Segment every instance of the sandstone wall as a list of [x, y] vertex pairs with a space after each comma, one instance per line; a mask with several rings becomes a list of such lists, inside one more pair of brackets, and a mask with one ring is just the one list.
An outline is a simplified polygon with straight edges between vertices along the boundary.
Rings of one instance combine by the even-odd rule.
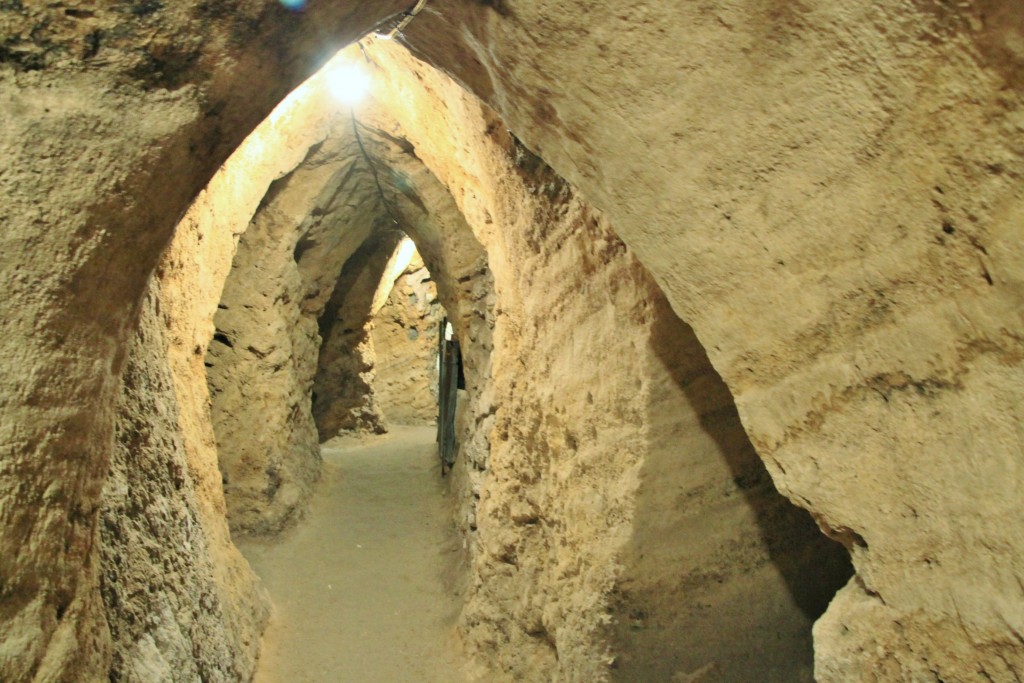
[[630, 537], [619, 559], [622, 568], [612, 598], [611, 651], [618, 657], [611, 675], [615, 681], [654, 681], [669, 680], [809, 682], [813, 680], [812, 625], [852, 573], [848, 555], [842, 547], [824, 537], [809, 515], [780, 496], [742, 428], [731, 394], [712, 367], [692, 330], [674, 314], [663, 295], [653, 285], [642, 312], [645, 342], [637, 354], [645, 381], [644, 455], [639, 468]]
[[[313, 322], [333, 292], [341, 263], [368, 234], [379, 196], [359, 190], [367, 181], [366, 168], [353, 172], [354, 148], [350, 130], [332, 120], [333, 107], [322, 102], [323, 88], [315, 82], [295, 94], [237, 153], [185, 216], [151, 286], [156, 323], [147, 318], [133, 352], [121, 421], [124, 438], [108, 492], [103, 561], [107, 619], [115, 636], [112, 675], [123, 680], [181, 679], [194, 669], [214, 680], [246, 679], [253, 668], [260, 626], [267, 613], [249, 571], [228, 540], [220, 472], [217, 468], [204, 375], [208, 369], [215, 392], [238, 391], [237, 380], [249, 377], [265, 408], [252, 423], [261, 425], [284, 408], [290, 420], [304, 397], [306, 407], [318, 340]], [[316, 440], [294, 438], [313, 423], [307, 419], [274, 434], [273, 447], [290, 438], [303, 446], [280, 455], [283, 495], [259, 501], [250, 509], [258, 518], [251, 528], [261, 532], [286, 521], [300, 508], [316, 469], [309, 466], [308, 445]], [[218, 376], [215, 362], [224, 360], [224, 353], [202, 354], [212, 336], [214, 347], [245, 341], [244, 349], [260, 360], [248, 347], [283, 340], [286, 360], [306, 367], [305, 384], [297, 370], [280, 379], [251, 364]], [[152, 559], [157, 538], [192, 548], [194, 563], [167, 551], [157, 572], [139, 556]], [[222, 468], [230, 485], [232, 447], [223, 448]], [[232, 277], [227, 275], [236, 239], [245, 230]], [[138, 525], [138, 509], [145, 504], [156, 521]], [[189, 469], [158, 468], [183, 456]], [[434, 235], [432, 244], [440, 250], [452, 238]], [[158, 610], [160, 617], [140, 621], [139, 613]], [[244, 427], [243, 417], [249, 405], [231, 417]], [[191, 669], [182, 658], [189, 647], [193, 653]], [[211, 320], [216, 309], [221, 329], [215, 332]], [[148, 411], [160, 418], [143, 427]], [[174, 385], [170, 394], [160, 380], [163, 376]], [[327, 138], [331, 129], [343, 131], [340, 137]], [[245, 312], [241, 317], [225, 316], [232, 310]], [[132, 592], [136, 586], [145, 586], [146, 594]]]
[[[462, 530], [474, 530], [476, 525], [476, 503], [480, 494], [480, 486], [487, 472], [496, 407], [492, 369], [496, 305], [492, 253], [484, 245], [454, 196], [470, 189], [443, 183], [438, 174], [440, 167], [427, 163], [418, 155], [426, 149], [415, 146], [406, 136], [407, 132], [396, 119], [394, 111], [377, 101], [371, 101], [361, 108], [359, 114], [363, 143], [375, 165], [381, 168], [379, 176], [390, 215], [396, 217], [402, 229], [413, 241], [436, 285], [437, 296], [460, 340], [467, 390], [461, 397], [456, 427], [461, 464], [454, 474], [452, 486], [459, 500], [457, 517]], [[404, 77], [392, 82], [396, 85], [410, 83]], [[416, 99], [411, 97], [406, 105], [415, 109]], [[440, 119], [436, 132], [444, 130]]]
[[179, 397], [167, 360], [166, 324], [159, 315], [159, 288], [155, 287], [144, 306], [140, 329], [129, 355], [118, 404], [116, 440], [110, 475], [104, 488], [100, 533], [100, 586], [113, 644], [109, 680], [140, 683], [194, 680], [229, 682], [249, 679], [254, 671], [260, 632], [268, 614], [268, 605], [242, 558], [227, 544], [222, 506], [212, 519], [207, 509], [210, 471], [196, 473], [190, 462]]
[[6, 327], [0, 343], [0, 393], [3, 397], [0, 470], [0, 602], [0, 679], [85, 680], [106, 677], [111, 648], [100, 599], [97, 537], [101, 494], [113, 448], [113, 428], [120, 376], [148, 278], [184, 210], [225, 159], [278, 102], [338, 46], [363, 33], [381, 17], [405, 7], [399, 0], [330, 3], [293, 16], [277, 3], [241, 0], [228, 12], [211, 11], [207, 3], [196, 0], [171, 4], [107, 5], [83, 9], [36, 3], [9, 3], [0, 8], [0, 98], [2, 114], [0, 195], [2, 316]]
[[385, 232], [374, 235], [363, 244], [344, 265], [319, 325], [322, 342], [318, 355], [318, 366], [313, 389], [313, 412], [321, 443], [335, 436], [344, 430], [383, 433], [387, 431], [387, 423], [378, 405], [374, 389], [374, 366], [376, 358], [370, 336], [374, 298], [401, 237], [397, 232]]
[[[379, 69], [381, 112], [372, 112], [389, 138], [402, 138], [447, 187], [486, 251], [495, 277], [495, 324], [492, 356], [493, 411], [485, 415], [491, 449], [480, 476], [470, 478], [470, 491], [480, 501], [471, 518], [473, 588], [460, 622], [467, 645], [488, 670], [484, 677], [514, 680], [605, 680], [613, 670], [623, 680], [654, 680], [718, 667], [717, 680], [748, 680], [752, 661], [773, 681], [807, 679], [811, 668], [810, 624], [849, 574], [842, 551], [822, 536], [808, 516], [780, 498], [744, 435], [730, 397], [687, 326], [675, 316], [649, 276], [612, 232], [609, 222], [509, 133], [495, 116], [434, 70], [409, 60], [399, 49], [375, 44], [367, 50]], [[730, 615], [737, 626], [715, 644], [692, 638], [692, 629], [717, 610]], [[638, 639], [631, 632], [636, 612], [650, 613], [649, 633]], [[676, 598], [660, 610], [659, 591]], [[651, 524], [662, 531], [652, 543]], [[473, 467], [468, 457], [456, 467]]]
[[436, 287], [417, 252], [412, 262], [399, 274], [390, 273], [401, 250], [400, 233], [391, 232], [371, 238], [346, 262], [326, 310], [320, 319], [321, 345], [314, 388], [313, 412], [322, 442], [345, 430], [385, 432], [390, 424], [433, 425], [437, 412], [436, 381], [436, 329], [444, 315], [438, 300]]
[[[381, 276], [399, 228], [411, 234], [439, 274], [440, 297], [456, 311], [461, 330], [486, 325], [486, 258], [445, 191], [415, 157], [405, 158], [404, 150], [382, 160], [373, 154], [375, 132], [351, 117], [339, 117], [331, 126], [331, 136], [311, 147], [305, 161], [271, 187], [241, 241], [216, 314], [217, 330], [206, 357], [213, 415], [232, 528], [249, 533], [274, 533], [290, 523], [301, 510], [319, 470], [317, 442], [347, 428], [385, 429], [370, 388], [374, 358], [366, 327]], [[486, 353], [470, 352], [471, 364], [487, 369]]]
[[294, 522], [320, 473], [319, 439], [311, 411], [313, 385], [321, 340], [317, 321], [326, 305], [341, 267], [369, 234], [380, 206], [372, 180], [356, 170], [359, 152], [342, 118], [341, 133], [316, 145], [298, 169], [274, 183], [241, 240], [214, 319], [217, 329], [206, 355], [214, 427], [232, 529], [248, 533], [271, 534]]
[[[628, 12], [527, 0], [481, 3], [436, 0], [407, 30], [407, 40], [503, 114], [469, 130], [501, 139], [507, 126], [598, 206], [694, 330], [735, 397], [746, 430], [779, 487], [852, 550], [858, 573], [817, 627], [818, 674], [822, 680], [999, 680], [1021, 675], [1020, 512], [1021, 264], [1021, 16], [1012, 0], [960, 4], [886, 1], [867, 3], [634, 3]], [[331, 46], [360, 34], [404, 2], [312, 3], [306, 14], [289, 14], [278, 4], [242, 0], [221, 13], [198, 1], [86, 9], [13, 2], [2, 8], [0, 191], [3, 303], [0, 504], [0, 679], [80, 680], [106, 676], [112, 651], [99, 592], [98, 515], [111, 452], [119, 379], [149, 276], [183, 209], [240, 140]], [[508, 223], [476, 155], [450, 134], [459, 116], [447, 116], [431, 145], [416, 144], [486, 244]], [[478, 495], [497, 403], [485, 387], [466, 443]], [[200, 363], [209, 333], [170, 339], [182, 362]], [[201, 414], [202, 381], [179, 382], [182, 415]], [[530, 321], [494, 330], [499, 340], [533, 339]], [[206, 476], [196, 502], [216, 512], [219, 488]], [[188, 450], [195, 471], [210, 469], [209, 450]], [[495, 282], [516, 282], [508, 264], [491, 263]], [[403, 114], [408, 130], [420, 131], [428, 110]]]
[[[181, 220], [147, 294], [148, 306], [135, 344], [131, 347], [118, 418], [119, 445], [103, 497], [103, 524], [100, 542], [102, 586], [107, 621], [114, 636], [112, 675], [116, 680], [181, 680], [195, 673], [210, 680], [246, 680], [253, 670], [267, 606], [246, 563], [229, 543], [220, 473], [210, 416], [203, 351], [214, 334], [213, 318], [236, 243], [266, 193], [271, 180], [302, 161], [307, 146], [327, 135], [331, 111], [318, 96], [324, 91], [315, 78], [288, 98], [229, 160]], [[282, 127], [282, 120], [298, 127]]]
[[625, 12], [611, 4], [581, 8], [544, 2], [463, 3], [440, 0], [408, 29], [408, 42], [495, 107], [513, 131], [609, 216], [615, 230], [662, 286], [674, 309], [694, 330], [735, 397], [746, 430], [779, 488], [851, 549], [857, 574], [818, 626], [817, 669], [820, 680], [1014, 680], [1024, 669], [1020, 552], [1021, 443], [1022, 273], [1022, 90], [1024, 21], [1011, 0], [956, 5], [934, 2], [677, 3], [641, 2]]
[[247, 565], [231, 544], [210, 414], [203, 351], [214, 333], [213, 318], [238, 239], [275, 177], [300, 163], [308, 146], [326, 136], [331, 116], [321, 97], [321, 79], [315, 78], [292, 94], [230, 158], [181, 220], [149, 286], [146, 308], [137, 336], [128, 353], [128, 370], [118, 403], [118, 443], [103, 496], [103, 524], [100, 540], [101, 584], [107, 623], [114, 640], [109, 676], [118, 681], [183, 680], [199, 674], [210, 680], [246, 680], [253, 670], [268, 605]]
[[436, 425], [438, 411], [437, 368], [438, 331], [445, 316], [444, 309], [440, 305], [431, 275], [417, 255], [409, 266], [397, 279], [383, 307], [374, 314], [371, 335], [376, 360], [374, 368], [374, 388], [377, 404], [391, 424], [414, 425]]

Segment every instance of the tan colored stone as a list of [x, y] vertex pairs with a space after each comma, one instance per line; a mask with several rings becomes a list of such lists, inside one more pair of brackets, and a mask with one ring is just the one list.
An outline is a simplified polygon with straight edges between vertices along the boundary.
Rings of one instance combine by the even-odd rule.
[[[1010, 669], [1023, 675], [1024, 594], [1020, 592], [1021, 462], [1021, 423], [1022, 243], [1022, 20], [1011, 1], [955, 5], [921, 2], [767, 4], [740, 2], [574, 6], [540, 2], [465, 4], [441, 0], [407, 32], [417, 51], [449, 71], [499, 111], [513, 131], [609, 216], [615, 230], [659, 282], [676, 311], [692, 326], [737, 401], [745, 428], [780, 489], [849, 542], [859, 577], [826, 617], [830, 636], [848, 629], [852, 637], [817, 642], [819, 676], [823, 681], [918, 679], [981, 681]], [[876, 633], [901, 633], [873, 644]], [[940, 625], [963, 624], [958, 636]]]
[[331, 298], [320, 320], [322, 342], [317, 357], [318, 365], [313, 387], [312, 409], [321, 442], [331, 439], [343, 431], [362, 431], [381, 433], [387, 432], [387, 423], [376, 401], [374, 390], [374, 366], [376, 358], [370, 336], [370, 329], [375, 299], [401, 236], [395, 231], [372, 235], [346, 262], [334, 287]]
[[34, 2], [16, 3], [0, 11], [4, 58], [0, 64], [0, 125], [2, 257], [0, 283], [5, 331], [0, 340], [3, 457], [0, 467], [0, 569], [3, 616], [0, 625], [0, 679], [85, 680], [106, 678], [111, 650], [98, 590], [97, 519], [113, 441], [114, 406], [122, 369], [149, 276], [183, 211], [245, 135], [323, 59], [324, 45], [340, 46], [404, 4], [396, 0], [316, 6], [303, 16], [291, 16], [275, 3], [241, 0], [225, 13], [211, 12], [201, 1], [145, 6], [137, 13], [111, 5], [80, 10]]
[[[507, 676], [600, 676], [593, 649], [613, 552], [581, 525], [605, 514], [601, 533], [628, 543], [634, 485], [607, 443], [642, 458], [643, 380], [629, 394], [589, 366], [591, 381], [625, 431], [607, 429], [591, 459], [577, 426], [581, 394], [529, 380], [602, 339], [615, 307], [570, 311], [547, 285], [583, 263], [585, 282], [610, 282], [597, 293], [633, 313], [638, 347], [649, 318], [627, 305], [644, 269], [620, 268], [619, 237], [694, 331], [735, 399], [743, 426], [779, 488], [850, 549], [859, 575], [838, 596], [816, 630], [817, 674], [821, 680], [1005, 680], [1022, 677], [1021, 509], [1022, 209], [1022, 19], [1014, 0], [955, 5], [928, 1], [868, 3], [635, 2], [628, 8], [519, 0], [479, 3], [432, 0], [404, 37], [418, 53], [454, 75], [498, 112], [481, 111], [454, 86], [413, 67], [431, 86], [393, 79], [393, 110], [423, 164], [387, 138], [370, 142], [373, 157], [413, 179], [425, 216], [388, 176], [386, 191], [420, 229], [419, 247], [438, 280], [439, 297], [477, 349], [466, 357], [476, 382], [461, 413], [466, 472], [456, 473], [467, 528], [477, 527], [473, 600], [465, 621]], [[148, 279], [182, 211], [237, 144], [330, 46], [356, 36], [407, 3], [312, 3], [305, 15], [291, 15], [276, 3], [242, 0], [221, 13], [200, 2], [88, 9], [24, 2], [0, 10], [0, 62], [3, 320], [0, 443], [0, 679], [87, 680], [106, 678], [113, 648], [101, 613], [97, 522], [114, 441], [115, 403]], [[209, 538], [216, 586], [252, 585], [244, 567], [231, 557], [201, 378], [211, 312], [164, 320], [195, 507]], [[187, 251], [156, 275], [162, 292], [209, 283]], [[573, 486], [581, 467], [592, 486], [564, 505], [556, 494]], [[563, 206], [560, 185], [528, 147], [577, 188]], [[548, 240], [581, 216], [597, 217], [555, 245]], [[260, 611], [244, 588], [235, 607], [242, 620]], [[142, 407], [168, 392], [156, 369]], [[559, 337], [570, 312], [581, 316], [580, 337]], [[622, 353], [605, 369], [616, 382], [627, 376]], [[408, 77], [408, 60], [376, 55]], [[564, 522], [550, 537], [540, 533], [548, 516]], [[553, 566], [544, 559], [564, 539], [567, 545]], [[680, 670], [685, 681], [712, 670]], [[551, 599], [556, 582], [572, 597]], [[378, 129], [395, 125], [381, 113]]]
[[343, 265], [370, 233], [380, 209], [376, 189], [368, 173], [355, 170], [362, 161], [351, 133], [345, 133], [344, 118], [336, 117], [330, 127], [344, 132], [319, 141], [297, 168], [274, 183], [240, 240], [214, 319], [217, 330], [204, 359], [212, 402], [211, 410], [232, 529], [237, 532], [264, 534], [279, 532], [299, 517], [320, 471], [319, 439], [311, 411], [311, 397], [321, 339], [317, 324]]
[[437, 382], [437, 356], [439, 329], [445, 313], [438, 300], [436, 287], [417, 253], [409, 265], [394, 283], [385, 303], [374, 315], [371, 334], [376, 361], [374, 367], [374, 392], [377, 404], [389, 423], [407, 425], [436, 425], [438, 409]]
[[[484, 473], [468, 478], [479, 507], [471, 512], [473, 588], [461, 621], [465, 641], [493, 675], [515, 680], [607, 680], [611, 660], [624, 680], [652, 680], [712, 664], [725, 680], [742, 680], [755, 662], [779, 682], [811, 677], [810, 614], [819, 613], [846, 576], [843, 561], [806, 516], [779, 497], [742, 430], [730, 398], [687, 326], [676, 318], [653, 282], [614, 234], [607, 220], [502, 127], [493, 114], [433, 69], [410, 60], [402, 50], [377, 43], [366, 48], [377, 72], [379, 109], [367, 106], [365, 114], [391, 138], [407, 139], [416, 154], [448, 187], [486, 251], [495, 276], [492, 410], [472, 418], [489, 429], [490, 453]], [[695, 641], [687, 636], [701, 620], [699, 605], [731, 615], [734, 631], [708, 626], [708, 636]], [[634, 637], [624, 619], [639, 608], [660, 619], [649, 637]], [[676, 500], [679, 489], [706, 492], [687, 507]], [[676, 612], [663, 607], [659, 595], [669, 598]], [[721, 583], [701, 578], [719, 571]], [[423, 126], [420, 121], [444, 121], [440, 126]]]

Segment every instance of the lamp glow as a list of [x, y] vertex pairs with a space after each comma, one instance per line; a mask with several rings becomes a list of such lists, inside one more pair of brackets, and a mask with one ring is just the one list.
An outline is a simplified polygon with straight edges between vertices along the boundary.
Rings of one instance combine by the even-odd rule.
[[338, 101], [344, 104], [354, 105], [364, 99], [370, 87], [370, 76], [358, 64], [338, 64], [327, 74], [327, 87], [332, 96]]
[[419, 256], [415, 243], [408, 237], [404, 237], [399, 245], [392, 254], [385, 268], [384, 274], [373, 297], [372, 314], [376, 315], [385, 304], [397, 280], [406, 270], [415, 258], [419, 258], [421, 265], [423, 260]]

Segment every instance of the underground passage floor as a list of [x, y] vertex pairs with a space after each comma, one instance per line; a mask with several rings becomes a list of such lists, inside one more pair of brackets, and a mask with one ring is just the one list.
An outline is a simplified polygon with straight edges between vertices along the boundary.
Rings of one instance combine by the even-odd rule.
[[343, 683], [390, 682], [457, 683], [465, 680], [453, 636], [461, 588], [457, 583], [458, 541], [451, 522], [450, 504], [439, 471], [434, 429], [430, 427], [394, 427], [389, 435], [359, 438], [341, 437], [323, 445], [324, 475], [307, 517], [294, 529], [274, 540], [246, 540], [239, 545], [268, 591], [274, 605], [254, 683], [331, 682]]

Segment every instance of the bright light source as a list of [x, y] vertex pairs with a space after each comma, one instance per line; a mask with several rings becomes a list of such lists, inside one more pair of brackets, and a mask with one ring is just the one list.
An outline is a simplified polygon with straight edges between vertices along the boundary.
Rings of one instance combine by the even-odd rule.
[[411, 262], [414, 256], [417, 252], [417, 248], [414, 242], [406, 236], [401, 242], [396, 253], [395, 265], [399, 273], [404, 272]]
[[304, 9], [306, 4], [306, 0], [280, 0], [281, 4], [288, 9], [295, 11], [298, 11]]
[[343, 104], [354, 105], [361, 101], [367, 94], [370, 84], [370, 77], [360, 65], [342, 63], [333, 67], [327, 75], [327, 87], [334, 98]]
[[374, 316], [384, 306], [398, 278], [404, 273], [418, 253], [415, 243], [409, 237], [404, 237], [399, 245], [392, 254], [374, 296], [371, 310]]

